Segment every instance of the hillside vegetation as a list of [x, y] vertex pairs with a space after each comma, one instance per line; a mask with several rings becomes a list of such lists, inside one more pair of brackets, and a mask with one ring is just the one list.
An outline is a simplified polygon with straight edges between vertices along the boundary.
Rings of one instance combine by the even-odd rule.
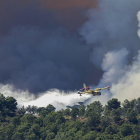
[[64, 110], [56, 111], [54, 106], [50, 104], [46, 107], [27, 106], [29, 107], [25, 108], [24, 106], [21, 108], [17, 108], [17, 101], [12, 97], [4, 97], [3, 94], [0, 94], [0, 140], [140, 140], [140, 98], [129, 101], [127, 99], [121, 104], [115, 97], [107, 102], [107, 105], [103, 106], [99, 101], [96, 101], [87, 106], [81, 105], [79, 108], [75, 107], [71, 109], [68, 108]]

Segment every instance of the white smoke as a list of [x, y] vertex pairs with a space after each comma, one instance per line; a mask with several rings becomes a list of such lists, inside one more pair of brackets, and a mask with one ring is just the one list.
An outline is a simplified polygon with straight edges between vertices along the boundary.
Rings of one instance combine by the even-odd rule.
[[28, 104], [33, 105], [40, 107], [44, 107], [48, 105], [49, 104], [51, 104], [55, 106], [57, 111], [58, 110], [64, 109], [68, 106], [80, 105], [79, 104], [78, 102], [83, 102], [91, 97], [89, 96], [91, 95], [87, 95], [79, 96], [76, 91], [74, 92], [65, 93], [64, 91], [60, 91], [56, 89], [54, 90], [51, 91], [51, 90], [44, 93], [35, 100], [32, 101], [25, 104], [27, 106]]
[[24, 91], [13, 88], [15, 87], [11, 85], [6, 85], [0, 84], [0, 93], [2, 93], [5, 97], [10, 96], [14, 97], [17, 101], [18, 105], [18, 107], [20, 107], [24, 105], [26, 108], [29, 105], [34, 106], [32, 105], [39, 107], [45, 107], [50, 104], [54, 105], [54, 106], [56, 109], [57, 110], [65, 109], [67, 107], [65, 106], [70, 106], [79, 105], [78, 101], [79, 102], [83, 102], [91, 97], [89, 96], [91, 95], [87, 95], [79, 96], [79, 94], [77, 94], [77, 91], [73, 92], [70, 92], [66, 93], [57, 89], [50, 90], [40, 94], [38, 97], [35, 97], [34, 94], [29, 93], [28, 91]]
[[[98, 100], [105, 104], [109, 99], [114, 98], [118, 98], [122, 103], [126, 99], [132, 100], [132, 99], [140, 97], [140, 57], [140, 53], [139, 49], [140, 45], [140, 29], [137, 28], [140, 27], [140, 0], [126, 0], [128, 1], [122, 0], [98, 0], [98, 9], [92, 9], [87, 12], [87, 16], [89, 20], [81, 27], [80, 33], [85, 40], [88, 44], [93, 45], [93, 51], [91, 55], [91, 60], [95, 66], [101, 67], [104, 73], [97, 87], [103, 87], [109, 85], [111, 87], [109, 92], [104, 90], [102, 91], [102, 95], [99, 97], [93, 97], [89, 103], [93, 101]], [[139, 20], [139, 25], [138, 23]]]
[[[133, 58], [133, 60], [132, 64], [128, 64], [128, 57], [127, 59], [129, 52], [127, 49], [124, 48], [117, 51], [116, 50], [106, 53], [104, 59], [103, 58], [102, 68], [104, 71], [104, 72], [103, 76], [98, 86], [101, 87], [107, 85], [111, 85], [110, 92], [106, 93], [108, 92], [103, 91], [102, 98], [96, 99], [98, 100], [105, 103], [110, 99], [112, 98], [116, 98], [122, 102], [126, 99], [131, 100], [135, 98], [137, 98], [136, 99], [140, 97], [140, 51], [139, 49], [137, 57]], [[139, 22], [138, 27], [140, 27], [140, 10], [137, 15], [138, 19]], [[138, 35], [140, 38], [140, 28], [138, 31]], [[91, 102], [95, 100], [95, 98], [90, 101]]]
[[[120, 76], [118, 83], [114, 83], [112, 86], [111, 91], [113, 93], [113, 97], [117, 98], [121, 101], [122, 101], [127, 98], [127, 99], [132, 100], [132, 99], [140, 97], [140, 50], [138, 51], [138, 55], [137, 57], [133, 62], [131, 66], [129, 66], [129, 68], [121, 78]], [[138, 27], [140, 27], [140, 10], [137, 15], [137, 17], [139, 22]], [[140, 28], [138, 31], [138, 35], [140, 38]]]
[[96, 66], [100, 67], [101, 65], [104, 54], [105, 54], [110, 51], [118, 50], [122, 48], [126, 48], [130, 52], [129, 57], [133, 58], [137, 53], [139, 49], [140, 43], [140, 41], [137, 35], [137, 19], [136, 15], [137, 13], [140, 9], [139, 4], [140, 6], [140, 1], [138, 0], [99, 0], [98, 3], [98, 8], [90, 10], [87, 12], [87, 16], [89, 19], [82, 27], [80, 31], [80, 33], [87, 43], [93, 45], [93, 50], [91, 58], [91, 60]]
[[104, 105], [105, 105], [109, 99], [111, 99], [113, 97], [112, 93], [113, 95], [112, 89], [112, 85], [118, 83], [118, 81], [119, 81], [122, 76], [123, 78], [123, 76], [129, 68], [127, 65], [127, 55], [129, 54], [127, 50], [124, 48], [117, 51], [113, 51], [109, 52], [108, 53], [104, 55], [103, 63], [102, 64], [102, 68], [104, 71], [104, 73], [101, 80], [100, 81], [100, 82], [97, 87], [94, 88], [100, 88], [105, 87], [109, 85], [111, 88], [111, 92], [107, 90], [102, 90], [101, 93], [102, 93], [100, 97], [93, 96], [93, 98], [91, 98], [87, 104], [92, 103], [92, 102], [97, 100], [101, 102], [103, 106]]
[[125, 68], [127, 63], [127, 58], [126, 60], [128, 53], [128, 51], [124, 48], [118, 51], [115, 51], [109, 52], [106, 54], [105, 55], [105, 56], [103, 60], [102, 66], [102, 70], [106, 72], [103, 74], [103, 78], [101, 79], [100, 83], [104, 83], [108, 84], [112, 83], [112, 81], [116, 83], [121, 76], [124, 75], [125, 72]]
[[15, 89], [15, 87], [13, 85], [7, 84], [6, 85], [0, 84], [0, 93], [4, 95], [5, 97], [9, 96], [10, 98], [10, 96], [14, 97], [17, 101], [18, 102], [18, 106], [23, 106], [24, 104], [25, 103], [35, 99], [35, 96], [34, 95], [29, 93], [28, 91], [24, 91], [17, 89]]
[[113, 83], [112, 85], [111, 92], [113, 93], [113, 97], [117, 98], [121, 101], [125, 100], [127, 98], [128, 100], [132, 100], [132, 99], [140, 97], [140, 50], [137, 58], [138, 59], [133, 62], [132, 66], [130, 66], [128, 71], [121, 77], [119, 79], [118, 83]]
[[122, 102], [126, 99], [131, 100], [135, 98], [136, 99], [140, 97], [140, 51], [138, 51], [138, 55], [136, 59], [133, 61], [132, 65], [127, 65], [127, 58], [128, 52], [126, 49], [122, 49], [118, 51], [116, 51], [108, 52], [103, 60], [103, 62], [102, 67], [105, 72], [104, 73], [102, 79], [101, 79], [99, 84], [98, 87], [103, 87], [109, 85], [110, 85], [110, 91], [103, 90], [101, 91], [102, 95], [98, 97], [95, 97], [91, 98], [87, 104], [92, 103], [92, 102], [97, 100], [101, 102], [104, 106], [107, 102], [107, 101], [111, 99], [112, 98], [116, 98], [120, 101]]
[[[137, 17], [139, 22], [138, 27], [140, 27], [140, 10], [137, 14]], [[140, 29], [138, 29], [138, 33], [137, 31], [139, 38], [140, 36]]]

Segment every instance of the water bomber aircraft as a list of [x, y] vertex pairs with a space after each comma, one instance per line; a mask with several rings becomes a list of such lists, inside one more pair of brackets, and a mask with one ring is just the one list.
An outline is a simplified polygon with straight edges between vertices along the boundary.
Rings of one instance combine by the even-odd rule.
[[83, 84], [84, 87], [81, 89], [79, 90], [85, 90], [82, 92], [78, 91], [78, 95], [79, 93], [81, 97], [83, 93], [84, 94], [87, 94], [85, 93], [90, 94], [94, 95], [92, 96], [101, 95], [101, 92], [100, 91], [104, 89], [110, 90], [109, 89], [110, 87], [109, 86], [102, 88], [91, 89], [89, 89], [93, 87], [89, 87], [85, 85], [87, 84]]

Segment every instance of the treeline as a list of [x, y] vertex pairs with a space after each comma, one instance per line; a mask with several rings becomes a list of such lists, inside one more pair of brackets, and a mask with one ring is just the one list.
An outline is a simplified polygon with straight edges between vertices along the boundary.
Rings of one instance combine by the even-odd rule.
[[107, 102], [107, 105], [103, 106], [99, 101], [96, 101], [87, 106], [81, 105], [79, 108], [75, 107], [71, 109], [68, 108], [64, 110], [56, 111], [54, 106], [49, 104], [47, 107], [40, 107], [32, 106], [24, 107], [17, 109], [17, 101], [12, 97], [5, 97], [0, 93], [0, 140], [140, 140], [140, 98], [131, 100], [132, 101], [125, 100], [122, 104], [115, 97]]

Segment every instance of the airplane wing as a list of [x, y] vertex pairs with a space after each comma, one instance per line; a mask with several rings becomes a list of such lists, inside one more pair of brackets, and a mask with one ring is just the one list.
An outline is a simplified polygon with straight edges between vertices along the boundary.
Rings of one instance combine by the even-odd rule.
[[109, 91], [109, 86], [102, 88], [98, 88], [94, 89], [94, 92], [97, 91], [105, 89], [108, 89]]
[[81, 97], [82, 95], [83, 94], [92, 94], [92, 91], [90, 90], [83, 92], [78, 91], [78, 95], [79, 93]]
[[101, 89], [101, 90], [106, 89], [110, 90], [109, 89], [109, 86], [106, 87], [102, 88]]
[[97, 88], [93, 90], [95, 91], [93, 92], [101, 90], [101, 88]]

